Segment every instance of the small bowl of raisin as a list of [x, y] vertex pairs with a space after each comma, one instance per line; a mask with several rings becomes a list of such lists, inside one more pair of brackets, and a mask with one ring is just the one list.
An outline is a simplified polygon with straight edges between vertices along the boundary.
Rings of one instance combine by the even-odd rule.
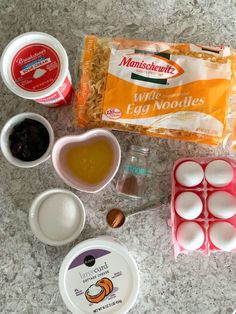
[[49, 122], [42, 116], [36, 113], [26, 112], [14, 116], [7, 121], [3, 128], [1, 132], [1, 149], [3, 154], [8, 161], [12, 164], [18, 167], [24, 168], [28, 168], [36, 166], [48, 159], [50, 156], [51, 152], [54, 142], [54, 133], [52, 128]]

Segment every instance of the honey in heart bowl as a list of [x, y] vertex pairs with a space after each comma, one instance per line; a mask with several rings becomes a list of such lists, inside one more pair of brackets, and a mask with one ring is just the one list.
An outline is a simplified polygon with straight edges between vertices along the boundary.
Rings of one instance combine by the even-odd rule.
[[52, 160], [54, 168], [63, 181], [70, 186], [76, 189], [84, 192], [93, 193], [99, 192], [101, 190], [113, 179], [120, 165], [121, 151], [119, 143], [114, 135], [110, 132], [104, 129], [92, 129], [80, 135], [65, 136], [59, 139], [55, 144], [52, 151]]

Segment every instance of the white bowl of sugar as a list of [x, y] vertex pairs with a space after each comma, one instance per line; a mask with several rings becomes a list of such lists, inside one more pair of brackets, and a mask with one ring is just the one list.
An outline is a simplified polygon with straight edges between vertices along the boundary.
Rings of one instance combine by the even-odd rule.
[[29, 222], [33, 233], [40, 241], [48, 245], [57, 246], [65, 245], [75, 240], [81, 233], [84, 227], [86, 216], [83, 204], [77, 195], [70, 191], [65, 189], [51, 189], [45, 191], [37, 196], [32, 202], [29, 213]]

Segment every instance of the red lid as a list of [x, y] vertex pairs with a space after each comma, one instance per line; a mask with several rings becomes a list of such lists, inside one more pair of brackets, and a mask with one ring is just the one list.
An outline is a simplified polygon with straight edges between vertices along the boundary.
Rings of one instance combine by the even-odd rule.
[[50, 47], [46, 45], [41, 43], [31, 44], [25, 46], [19, 50], [13, 58], [11, 65], [11, 71], [12, 77], [16, 84], [21, 88], [27, 91], [32, 92], [38, 92], [46, 89], [50, 87], [58, 78], [60, 71], [60, 60], [58, 55], [55, 50]]

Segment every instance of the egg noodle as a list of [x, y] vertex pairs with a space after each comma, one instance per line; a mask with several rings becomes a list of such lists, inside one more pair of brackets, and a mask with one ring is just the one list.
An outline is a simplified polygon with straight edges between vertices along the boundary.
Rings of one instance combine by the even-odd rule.
[[191, 141], [208, 144], [219, 145], [230, 133], [231, 137], [231, 147], [236, 147], [235, 140], [235, 118], [234, 111], [236, 102], [234, 97], [235, 71], [236, 59], [233, 50], [225, 46], [213, 47], [183, 43], [170, 43], [154, 42], [116, 38], [100, 38], [90, 35], [85, 38], [84, 48], [81, 65], [81, 77], [76, 97], [77, 120], [80, 127], [108, 127], [113, 129], [140, 133], [153, 136]]

